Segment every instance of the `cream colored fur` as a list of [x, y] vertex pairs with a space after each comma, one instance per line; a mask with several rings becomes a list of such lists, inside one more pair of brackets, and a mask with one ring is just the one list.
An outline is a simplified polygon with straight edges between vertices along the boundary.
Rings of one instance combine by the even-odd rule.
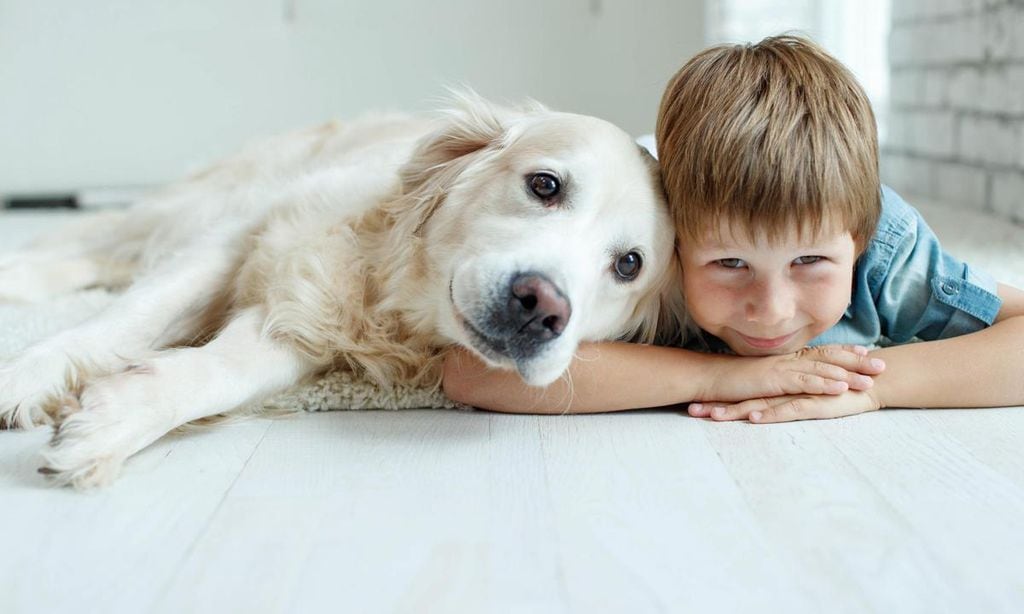
[[[127, 287], [112, 305], [86, 322], [33, 345], [0, 367], [0, 421], [14, 427], [53, 422], [56, 429], [41, 470], [56, 483], [88, 487], [111, 482], [125, 459], [177, 426], [251, 404], [304, 379], [331, 369], [352, 370], [380, 385], [438, 386], [443, 347], [462, 343], [498, 367], [516, 369], [529, 384], [545, 385], [565, 372], [579, 341], [628, 337], [648, 342], [677, 330], [681, 313], [671, 227], [654, 166], [625, 133], [598, 119], [552, 112], [534, 104], [510, 110], [467, 94], [456, 97], [451, 109], [437, 117], [379, 116], [347, 124], [330, 124], [270, 140], [162, 192], [128, 211], [106, 214], [0, 260], [0, 300], [36, 301], [97, 284]], [[564, 331], [528, 355], [508, 355], [473, 334], [503, 302], [510, 276], [523, 271], [540, 272], [553, 281], [573, 307]], [[538, 202], [524, 179], [540, 169], [561, 175], [566, 196], [556, 204]], [[615, 276], [614, 259], [629, 249], [642, 253], [644, 266], [634, 281]]]

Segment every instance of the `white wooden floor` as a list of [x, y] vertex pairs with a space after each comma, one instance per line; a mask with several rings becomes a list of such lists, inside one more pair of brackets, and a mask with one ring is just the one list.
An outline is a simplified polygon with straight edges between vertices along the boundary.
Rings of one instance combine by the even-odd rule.
[[48, 435], [45, 431], [3, 433], [0, 443], [0, 601], [4, 612], [651, 612], [673, 611], [886, 612], [1019, 612], [1024, 604], [1024, 411], [890, 411], [841, 420], [763, 427], [702, 422], [668, 411], [577, 417], [518, 416], [443, 411], [335, 412], [282, 420], [259, 420], [196, 434], [172, 436], [140, 454], [111, 489], [91, 494], [42, 488], [33, 457]]
[[[339, 412], [248, 422], [165, 438], [130, 461], [121, 480], [108, 490], [86, 494], [45, 488], [34, 458], [48, 431], [0, 432], [0, 612], [174, 612], [751, 612], [1019, 612], [1024, 610], [1024, 408], [980, 410], [892, 410], [837, 420], [766, 426], [709, 423], [669, 411], [645, 411], [603, 416], [544, 417], [449, 411]], [[25, 228], [0, 215], [0, 229]]]

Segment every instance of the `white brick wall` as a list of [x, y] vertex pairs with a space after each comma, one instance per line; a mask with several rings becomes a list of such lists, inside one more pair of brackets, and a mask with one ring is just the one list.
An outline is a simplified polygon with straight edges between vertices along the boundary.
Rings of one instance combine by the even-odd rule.
[[1011, 172], [995, 172], [993, 179], [992, 199], [991, 201], [993, 209], [997, 214], [1017, 220], [1021, 220], [1021, 196], [1024, 192], [1024, 174]]
[[939, 163], [934, 166], [934, 193], [944, 201], [974, 208], [984, 208], [987, 202], [987, 193], [988, 177], [985, 171], [978, 168], [951, 163]]
[[988, 211], [1024, 224], [1024, 0], [893, 0], [889, 48], [891, 86], [889, 132], [882, 149], [882, 179], [901, 191]]
[[1013, 167], [1018, 161], [1022, 122], [1018, 120], [995, 118], [983, 115], [977, 116], [965, 115], [960, 117], [959, 129], [960, 139], [958, 155], [961, 161], [991, 168]]

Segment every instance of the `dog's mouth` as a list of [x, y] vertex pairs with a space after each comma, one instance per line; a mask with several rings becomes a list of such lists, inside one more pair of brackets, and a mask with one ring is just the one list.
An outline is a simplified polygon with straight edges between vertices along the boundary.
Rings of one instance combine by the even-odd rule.
[[480, 352], [490, 359], [496, 362], [516, 361], [511, 355], [509, 346], [506, 341], [487, 336], [476, 328], [466, 319], [457, 313], [457, 316], [463, 328], [469, 335], [473, 344], [473, 348]]
[[[546, 385], [569, 365], [560, 363], [565, 344], [557, 341], [562, 331], [552, 334], [545, 330], [537, 332], [543, 314], [527, 314], [526, 318], [513, 319], [504, 311], [505, 305], [495, 300], [474, 317], [462, 312], [455, 299], [453, 278], [449, 283], [449, 300], [456, 324], [463, 332], [462, 343], [492, 365], [514, 369], [529, 385]], [[516, 298], [507, 300], [507, 305], [513, 305], [512, 300], [522, 301]]]
[[511, 349], [506, 341], [489, 336], [476, 328], [468, 318], [463, 315], [455, 301], [453, 287], [454, 279], [449, 284], [449, 298], [457, 324], [469, 335], [471, 347], [490, 361], [501, 364], [518, 363], [511, 355]]

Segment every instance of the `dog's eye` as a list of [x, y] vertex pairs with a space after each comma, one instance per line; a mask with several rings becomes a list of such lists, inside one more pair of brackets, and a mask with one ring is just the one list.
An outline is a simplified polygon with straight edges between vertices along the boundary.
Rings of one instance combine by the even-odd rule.
[[642, 267], [642, 258], [638, 252], [632, 251], [619, 257], [615, 263], [614, 267], [616, 275], [621, 279], [627, 281], [631, 281], [637, 277]]
[[560, 188], [560, 183], [557, 177], [549, 173], [536, 173], [528, 177], [528, 185], [533, 194], [542, 199], [550, 199], [558, 195]]

